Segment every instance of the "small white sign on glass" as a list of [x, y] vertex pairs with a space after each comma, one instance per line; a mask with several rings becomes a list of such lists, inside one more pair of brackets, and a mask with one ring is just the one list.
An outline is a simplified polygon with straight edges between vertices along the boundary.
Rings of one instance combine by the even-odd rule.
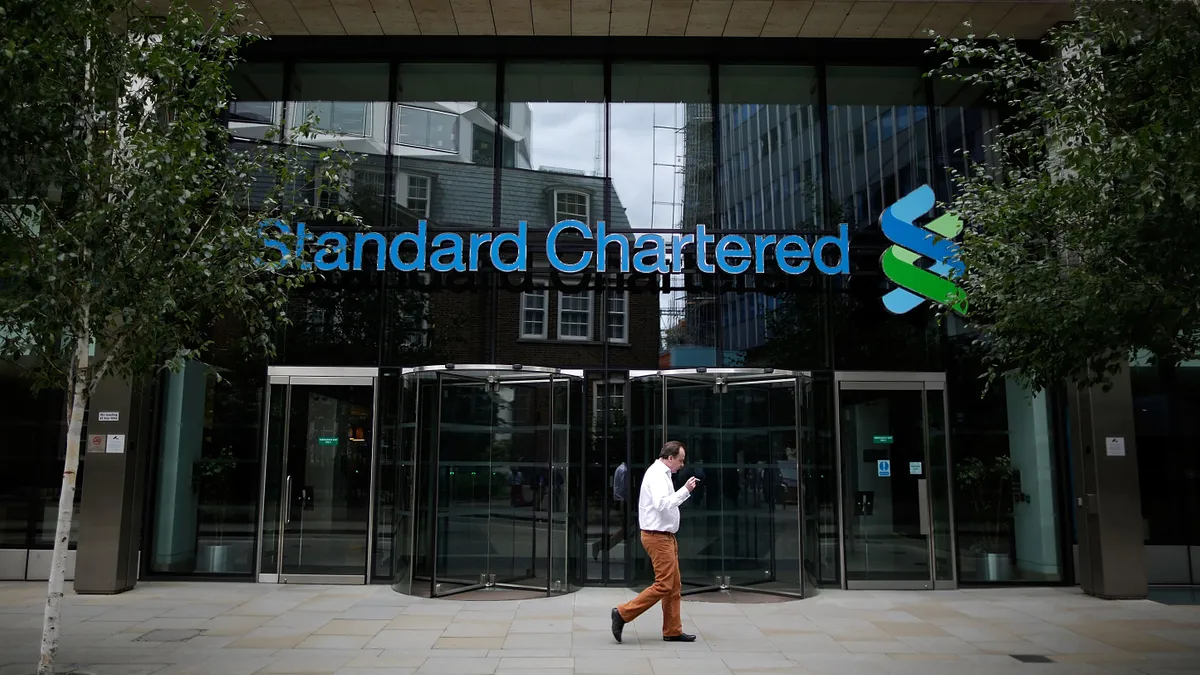
[[1109, 456], [1126, 456], [1125, 437], [1106, 437], [1106, 454]]

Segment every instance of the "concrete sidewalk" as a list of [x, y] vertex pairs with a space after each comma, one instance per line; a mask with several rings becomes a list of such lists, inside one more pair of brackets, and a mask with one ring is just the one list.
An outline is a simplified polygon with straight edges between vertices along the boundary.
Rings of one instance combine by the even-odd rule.
[[[278, 586], [258, 584], [141, 582], [135, 590], [118, 596], [67, 596], [59, 670], [112, 675], [509, 675], [674, 675], [830, 674], [834, 675], [1040, 673], [1200, 673], [1200, 606], [1167, 606], [1149, 601], [1102, 601], [1082, 595], [1078, 590], [1049, 588], [930, 592], [827, 591], [813, 599], [778, 602], [684, 601], [684, 628], [701, 636], [692, 644], [663, 643], [660, 632], [661, 612], [656, 608], [626, 627], [624, 644], [616, 644], [610, 633], [609, 608], [633, 595], [629, 590], [591, 588], [561, 597], [514, 601], [430, 600], [399, 595], [387, 587]], [[45, 584], [0, 582], [0, 675], [32, 674], [37, 658]]]

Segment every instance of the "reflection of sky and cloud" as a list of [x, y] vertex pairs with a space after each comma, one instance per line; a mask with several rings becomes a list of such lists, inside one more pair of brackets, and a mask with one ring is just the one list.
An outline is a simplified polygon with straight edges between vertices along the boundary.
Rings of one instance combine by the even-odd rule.
[[[678, 161], [676, 132], [669, 128], [655, 129], [655, 112], [659, 124], [668, 127], [682, 123], [682, 111], [676, 112], [676, 104], [611, 104], [609, 132], [612, 160], [609, 169], [614, 187], [634, 229], [664, 228], [672, 226], [678, 217], [678, 207], [662, 206], [655, 209], [654, 202], [677, 203], [681, 200], [677, 173], [673, 166], [655, 168], [655, 164], [672, 165]], [[597, 138], [601, 131], [597, 118], [605, 113], [603, 107], [596, 104], [564, 103], [532, 103], [532, 164], [534, 168], [564, 169], [592, 174], [596, 168]], [[604, 170], [602, 154], [600, 168]]]

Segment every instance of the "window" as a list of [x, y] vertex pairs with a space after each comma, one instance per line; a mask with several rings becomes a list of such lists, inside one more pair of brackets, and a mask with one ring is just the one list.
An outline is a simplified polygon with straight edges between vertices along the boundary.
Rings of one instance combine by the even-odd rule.
[[625, 397], [623, 381], [618, 380], [605, 382], [593, 382], [593, 412], [594, 428], [602, 428], [604, 417], [604, 412], [607, 408], [609, 414], [609, 424], [612, 425], [623, 418]]
[[558, 338], [565, 340], [591, 340], [591, 309], [592, 295], [591, 290], [573, 293], [560, 292], [559, 296], [558, 329]]
[[448, 152], [457, 152], [459, 148], [458, 140], [458, 115], [407, 105], [398, 105], [397, 144], [418, 147]]
[[409, 210], [424, 217], [430, 217], [430, 178], [425, 175], [401, 174], [399, 179], [400, 183], [396, 191], [396, 200]]
[[520, 323], [519, 333], [521, 338], [534, 339], [547, 339], [547, 309], [548, 291], [543, 288], [537, 290], [523, 292], [521, 296]]
[[276, 121], [276, 103], [269, 101], [237, 101], [230, 106], [229, 117], [232, 122], [242, 122], [271, 124]]
[[606, 320], [607, 334], [607, 340], [614, 342], [629, 342], [629, 294], [627, 290], [621, 293], [613, 293], [607, 296]]
[[310, 113], [318, 117], [314, 126], [318, 129], [329, 133], [365, 137], [370, 137], [370, 105], [365, 102], [346, 102], [315, 101], [302, 103], [298, 123], [306, 119]]
[[589, 196], [585, 193], [565, 191], [558, 191], [554, 192], [555, 200], [555, 207], [554, 222], [557, 223], [566, 220], [576, 220], [590, 225], [590, 211]]

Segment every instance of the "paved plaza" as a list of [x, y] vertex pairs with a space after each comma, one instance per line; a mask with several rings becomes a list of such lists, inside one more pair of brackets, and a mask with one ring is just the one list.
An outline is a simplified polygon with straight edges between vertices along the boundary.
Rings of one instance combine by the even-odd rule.
[[[67, 596], [59, 671], [111, 675], [520, 675], [784, 675], [810, 673], [836, 675], [981, 675], [996, 673], [1200, 673], [1200, 607], [1141, 601], [1102, 601], [1073, 590], [1052, 588], [923, 592], [828, 591], [807, 600], [777, 601], [760, 597], [685, 599], [683, 607], [685, 629], [700, 635], [692, 644], [663, 643], [660, 632], [661, 612], [656, 608], [626, 627], [622, 645], [611, 637], [609, 608], [632, 595], [629, 590], [590, 588], [565, 596], [524, 600], [423, 599], [399, 595], [387, 587], [281, 586], [258, 584], [141, 582], [135, 590], [116, 596]], [[45, 585], [40, 583], [0, 583], [0, 675], [31, 674], [37, 657]]]

